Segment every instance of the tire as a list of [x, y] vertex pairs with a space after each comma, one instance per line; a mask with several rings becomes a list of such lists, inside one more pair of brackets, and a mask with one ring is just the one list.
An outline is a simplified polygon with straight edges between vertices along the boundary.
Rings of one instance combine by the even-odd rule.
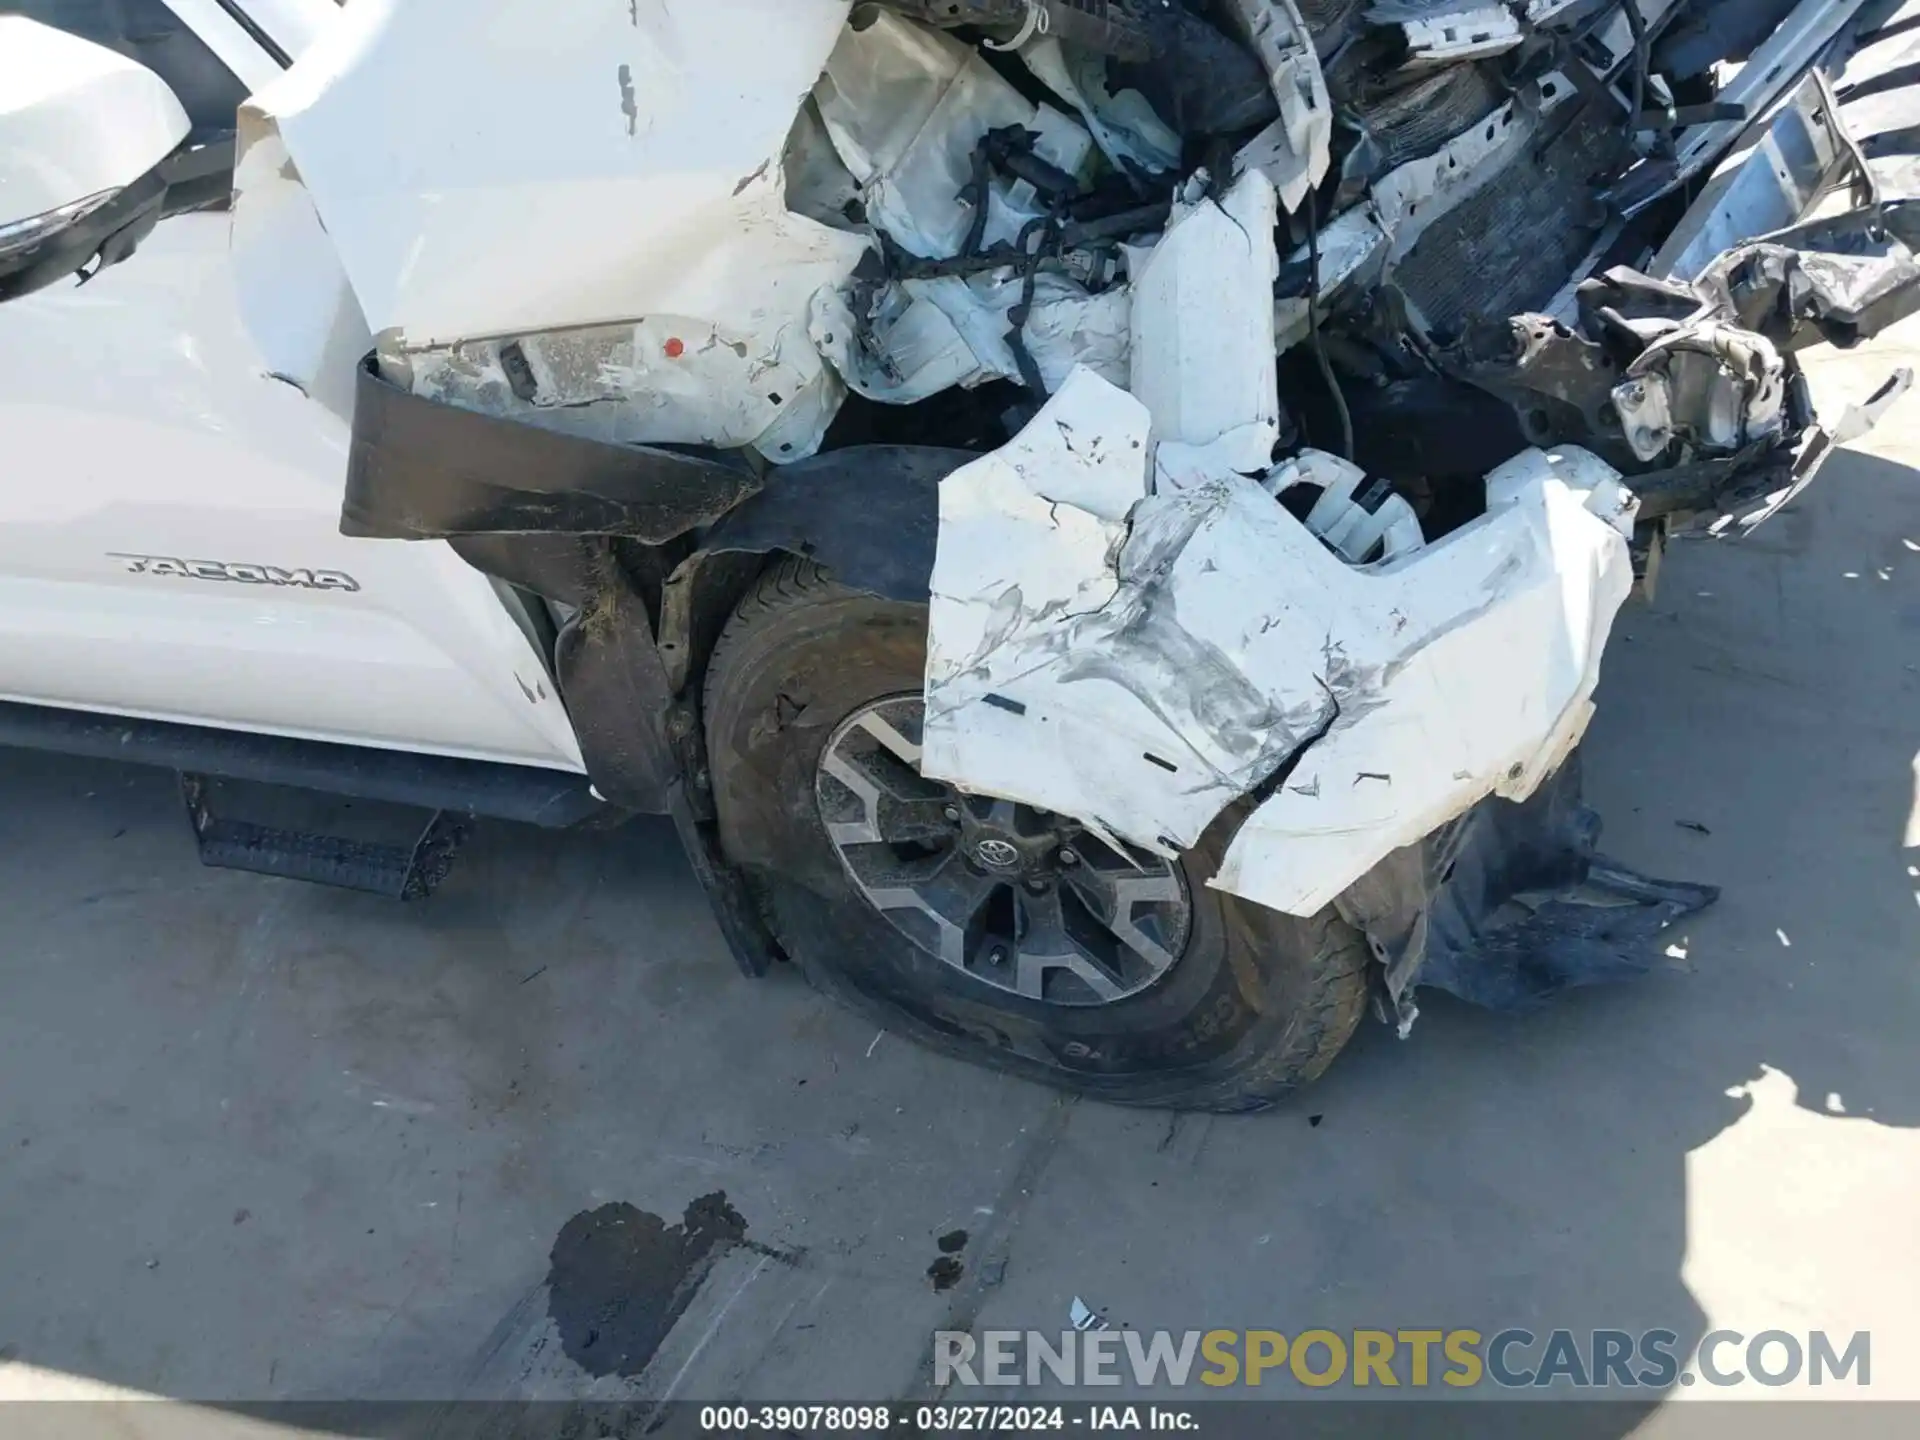
[[[737, 607], [711, 659], [705, 693], [709, 746], [724, 839], [733, 824], [740, 845], [762, 858], [749, 868], [775, 938], [815, 987], [934, 1049], [1109, 1102], [1228, 1112], [1262, 1109], [1323, 1072], [1351, 1036], [1363, 1010], [1369, 952], [1362, 936], [1330, 911], [1305, 920], [1254, 906], [1206, 887], [1245, 809], [1226, 815], [1179, 864], [1178, 900], [1147, 907], [1152, 918], [1134, 923], [1138, 903], [1121, 905], [1130, 935], [1154, 926], [1165, 943], [1138, 947], [1168, 964], [1140, 987], [1103, 1003], [1061, 1003], [987, 983], [977, 958], [971, 972], [941, 958], [935, 938], [913, 938], [900, 927], [923, 917], [875, 907], [828, 832], [822, 809], [838, 791], [821, 778], [824, 756], [874, 703], [917, 706], [925, 662], [925, 610], [846, 589], [809, 561], [784, 558], [764, 573]], [[1062, 849], [1051, 854], [1089, 869], [1080, 877], [1059, 871], [1061, 904], [1074, 909], [1095, 863]], [[1041, 971], [1039, 984], [1088, 1001], [1079, 970]], [[1146, 856], [1164, 873], [1157, 896], [1170, 896], [1175, 867]], [[954, 856], [982, 855], [956, 836]], [[967, 863], [968, 884], [979, 884], [980, 866]], [[1028, 960], [1014, 943], [1023, 985]], [[991, 803], [952, 796], [974, 810]], [[933, 786], [909, 769], [907, 783]]]

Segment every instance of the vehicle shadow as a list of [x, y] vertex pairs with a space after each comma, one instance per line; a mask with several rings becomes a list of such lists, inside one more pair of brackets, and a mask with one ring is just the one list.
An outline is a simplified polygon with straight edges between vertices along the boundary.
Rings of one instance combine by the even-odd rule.
[[[1115, 1325], [1146, 1329], [1530, 1329], [1672, 1331], [1683, 1362], [1710, 1329], [1875, 1332], [1883, 1362], [1873, 1392], [1916, 1390], [1890, 1361], [1920, 1337], [1920, 1312], [1885, 1283], [1887, 1257], [1911, 1253], [1901, 1189], [1920, 1178], [1920, 1063], [1910, 1038], [1920, 1011], [1920, 623], [1920, 474], [1882, 459], [1849, 453], [1802, 502], [1741, 543], [1684, 542], [1669, 558], [1658, 603], [1622, 615], [1587, 753], [1589, 795], [1609, 824], [1602, 848], [1651, 874], [1723, 885], [1723, 901], [1671, 931], [1669, 968], [1636, 984], [1574, 993], [1530, 1016], [1494, 1016], [1434, 994], [1406, 1042], [1371, 1024], [1319, 1085], [1273, 1114], [1241, 1119], [1167, 1118], [1081, 1106], [1025, 1212], [1006, 1284], [979, 1307], [978, 1325], [1052, 1328], [1078, 1295]], [[1614, 1388], [1593, 1408], [1555, 1410], [1552, 1434], [1630, 1434], [1660, 1397]], [[1505, 1420], [1534, 1434], [1539, 1412], [1475, 1407], [1466, 1434]], [[1256, 1395], [1388, 1399], [1378, 1391], [1309, 1391], [1284, 1376]], [[1353, 1433], [1348, 1407], [1335, 1407], [1327, 1433]], [[1516, 1351], [1522, 1369], [1539, 1364], [1539, 1344]], [[1578, 1397], [1564, 1381], [1541, 1394]]]
[[[1659, 603], [1623, 615], [1588, 752], [1589, 793], [1609, 822], [1604, 848], [1646, 872], [1725, 886], [1721, 905], [1675, 930], [1675, 971], [1502, 1018], [1432, 997], [1406, 1042], [1371, 1022], [1321, 1084], [1271, 1114], [1227, 1120], [1082, 1105], [921, 1052], [821, 1003], [789, 973], [750, 983], [735, 973], [664, 825], [562, 837], [491, 826], [432, 904], [412, 907], [195, 867], [168, 776], [19, 755], [0, 755], [0, 1373], [17, 1393], [78, 1380], [200, 1401], [239, 1423], [274, 1401], [546, 1399], [539, 1425], [563, 1434], [573, 1402], [924, 1396], [930, 1332], [940, 1328], [1063, 1329], [1073, 1299], [1134, 1329], [1672, 1329], [1684, 1356], [1710, 1328], [1874, 1330], [1882, 1356], [1920, 1339], [1920, 1321], [1882, 1257], [1907, 1255], [1920, 1092], [1915, 754], [1920, 738], [1920, 479], [1902, 465], [1848, 454], [1813, 493], [1744, 544], [1688, 543], [1670, 557]], [[565, 1358], [547, 1282], [557, 1239], [572, 1221], [616, 1203], [668, 1221], [715, 1193], [740, 1215], [747, 1242], [715, 1265], [648, 1362], [592, 1374]], [[1555, 1414], [1551, 1434], [1627, 1435], [1661, 1397]], [[962, 1230], [956, 1270], [930, 1279], [938, 1238]], [[1525, 1408], [1473, 1406], [1460, 1423], [1491, 1429]], [[1884, 1360], [1874, 1388], [1915, 1387]], [[1247, 1397], [1311, 1398], [1287, 1380]], [[1356, 1433], [1344, 1405], [1325, 1424]]]

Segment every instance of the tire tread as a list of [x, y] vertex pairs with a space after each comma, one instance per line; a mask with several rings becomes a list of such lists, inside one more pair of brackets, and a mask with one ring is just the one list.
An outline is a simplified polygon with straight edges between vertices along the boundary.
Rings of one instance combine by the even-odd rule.
[[[1241, 1053], [1231, 1066], [1210, 1075], [1170, 1072], [1157, 1080], [1141, 1077], [1130, 1088], [1082, 1087], [1110, 1103], [1236, 1113], [1267, 1109], [1323, 1073], [1351, 1037], [1365, 1010], [1370, 952], [1363, 936], [1330, 909], [1302, 924], [1312, 926], [1312, 957], [1306, 964], [1308, 990], [1283, 1031], [1252, 1053]], [[706, 711], [711, 718], [740, 671], [766, 663], [771, 654], [759, 638], [787, 612], [863, 598], [810, 559], [788, 555], [769, 565], [741, 599], [714, 650], [706, 678]], [[897, 1029], [905, 1022], [916, 1040], [934, 1049], [1013, 1073], [1031, 1073], [986, 1047], [965, 1044], [886, 1008], [835, 974], [821, 972], [777, 925], [776, 906], [763, 906], [776, 938], [814, 988]], [[1247, 903], [1221, 897], [1231, 907]]]

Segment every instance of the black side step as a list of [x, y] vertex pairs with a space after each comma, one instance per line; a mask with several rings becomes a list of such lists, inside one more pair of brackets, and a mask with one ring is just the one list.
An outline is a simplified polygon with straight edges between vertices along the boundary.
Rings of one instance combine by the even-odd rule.
[[357, 890], [403, 901], [427, 898], [450, 871], [457, 851], [472, 827], [468, 817], [436, 809], [411, 844], [387, 844], [260, 824], [214, 814], [211, 783], [205, 775], [181, 772], [181, 789], [203, 864]]

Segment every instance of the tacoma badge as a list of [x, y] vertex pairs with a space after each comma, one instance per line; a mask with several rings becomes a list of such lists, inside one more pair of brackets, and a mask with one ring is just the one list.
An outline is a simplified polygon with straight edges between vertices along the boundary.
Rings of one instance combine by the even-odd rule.
[[361, 587], [356, 579], [340, 571], [304, 569], [287, 570], [265, 565], [138, 555], [109, 552], [110, 557], [126, 561], [129, 574], [161, 575], [202, 580], [356, 593]]

